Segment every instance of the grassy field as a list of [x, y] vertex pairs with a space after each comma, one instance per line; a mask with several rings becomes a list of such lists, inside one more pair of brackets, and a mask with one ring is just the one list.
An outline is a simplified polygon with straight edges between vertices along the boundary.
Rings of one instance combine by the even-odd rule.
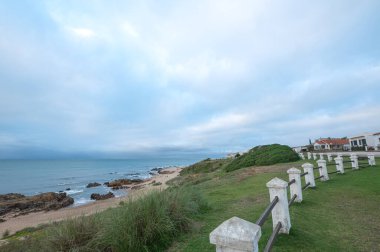
[[[347, 169], [345, 175], [335, 174], [330, 175], [330, 180], [326, 182], [317, 182], [316, 189], [305, 189], [304, 194], [304, 201], [300, 203], [294, 203], [290, 209], [292, 228], [289, 235], [280, 235], [275, 244], [273, 251], [380, 251], [380, 186], [378, 182], [380, 175], [380, 160], [376, 159], [378, 166], [354, 171]], [[305, 161], [299, 161], [294, 163], [273, 165], [274, 166], [245, 168], [237, 171], [225, 174], [216, 170], [213, 175], [207, 173], [208, 181], [192, 185], [200, 190], [208, 201], [212, 209], [198, 218], [198, 229], [194, 232], [184, 235], [173, 245], [169, 251], [215, 251], [215, 247], [209, 243], [209, 233], [222, 222], [234, 216], [250, 221], [255, 222], [269, 203], [269, 195], [265, 184], [274, 177], [278, 177], [288, 181], [286, 170], [291, 167], [300, 167]], [[263, 234], [259, 244], [261, 251], [265, 246], [272, 231], [272, 222], [270, 217], [261, 230]], [[335, 171], [335, 166], [329, 166], [329, 171]], [[350, 167], [349, 162], [344, 167]]]

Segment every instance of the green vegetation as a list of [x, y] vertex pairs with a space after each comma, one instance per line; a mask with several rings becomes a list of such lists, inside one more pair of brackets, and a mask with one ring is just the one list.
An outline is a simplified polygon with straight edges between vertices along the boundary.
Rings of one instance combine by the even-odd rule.
[[219, 169], [222, 169], [228, 165], [228, 164], [233, 160], [229, 158], [221, 159], [212, 159], [208, 158], [208, 159], [203, 160], [187, 167], [181, 171], [181, 175], [192, 174], [203, 173], [207, 173], [215, 171]]
[[207, 204], [196, 191], [192, 190], [179, 189], [177, 190], [169, 190], [158, 192], [154, 192], [137, 200], [128, 202], [117, 208], [108, 210], [99, 214], [67, 220], [57, 224], [54, 224], [46, 228], [41, 232], [33, 232], [24, 240], [14, 239], [10, 239], [8, 244], [0, 247], [0, 251], [138, 251], [161, 251], [170, 245], [175, 237], [180, 234], [191, 230], [192, 226], [192, 219], [198, 215], [205, 212], [208, 208]]
[[289, 146], [277, 144], [273, 144], [271, 145], [267, 145], [257, 146], [253, 148], [246, 153], [240, 156], [236, 157], [233, 161], [226, 165], [225, 171], [229, 172], [246, 167], [255, 166], [274, 165], [272, 164], [291, 162], [296, 161], [300, 159], [297, 153], [294, 152]]
[[[263, 166], [248, 167], [229, 172], [225, 171], [227, 165], [237, 159], [212, 160], [208, 159], [191, 166], [183, 171], [181, 175], [170, 182], [171, 188], [162, 192], [156, 192], [138, 200], [126, 202], [117, 208], [108, 210], [96, 215], [65, 221], [31, 233], [22, 241], [8, 237], [10, 244], [0, 247], [0, 251], [140, 251], [199, 252], [215, 251], [215, 246], [209, 243], [209, 233], [224, 221], [234, 216], [239, 217], [251, 222], [255, 222], [270, 202], [266, 183], [275, 176], [288, 181], [286, 171], [292, 167], [300, 168], [303, 163], [310, 162], [316, 165], [314, 161], [299, 160], [294, 162]], [[345, 163], [346, 175], [332, 174], [327, 182], [318, 181], [315, 189], [308, 188], [304, 192], [303, 203], [294, 203], [290, 209], [292, 227], [289, 235], [279, 235], [272, 251], [380, 251], [378, 228], [380, 224], [379, 206], [380, 202], [380, 188], [377, 181], [380, 176], [380, 159], [376, 159], [377, 166], [354, 171], [346, 168], [350, 165]], [[262, 252], [272, 232], [272, 222], [270, 216], [263, 227], [259, 247]], [[335, 171], [335, 166], [328, 166], [329, 171]], [[315, 170], [316, 178], [319, 170]]]
[[[377, 166], [354, 171], [346, 168], [346, 175], [332, 174], [328, 182], [322, 182], [318, 181], [315, 189], [305, 189], [304, 194], [304, 201], [300, 203], [294, 203], [290, 209], [292, 228], [289, 235], [279, 235], [272, 251], [380, 251], [378, 226], [380, 226], [380, 215], [378, 214], [380, 202], [380, 188], [377, 181], [380, 176], [380, 159], [377, 159]], [[291, 163], [260, 167], [245, 168], [223, 174], [219, 173], [212, 179], [194, 186], [201, 191], [209, 203], [212, 210], [200, 216], [199, 221], [201, 227], [198, 232], [182, 235], [169, 250], [170, 252], [185, 251], [215, 251], [215, 246], [209, 243], [209, 233], [224, 221], [234, 216], [242, 218], [251, 222], [256, 222], [259, 217], [270, 202], [266, 183], [275, 177], [288, 180], [286, 170], [292, 167], [300, 167], [303, 163], [312, 161], [298, 161]], [[270, 216], [263, 227], [259, 246], [262, 251], [272, 232], [272, 222]], [[329, 165], [329, 171], [334, 171], [335, 167]], [[316, 177], [318, 173], [316, 169], [315, 173]]]

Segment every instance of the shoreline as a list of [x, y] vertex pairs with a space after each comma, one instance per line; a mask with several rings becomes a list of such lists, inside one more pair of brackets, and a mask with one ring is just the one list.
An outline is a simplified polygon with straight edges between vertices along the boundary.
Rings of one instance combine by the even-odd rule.
[[[120, 202], [133, 199], [137, 197], [140, 197], [153, 190], [163, 190], [168, 187], [166, 182], [178, 176], [180, 171], [184, 168], [178, 167], [161, 169], [168, 173], [165, 173], [156, 175], [140, 184], [141, 187], [133, 190], [127, 188], [127, 195], [119, 197], [96, 201], [87, 204], [74, 207], [67, 207], [56, 210], [52, 210], [47, 212], [37, 212], [24, 215], [8, 219], [4, 222], [0, 223], [0, 236], [7, 230], [12, 234], [25, 228], [30, 227], [36, 227], [41, 224], [45, 224], [60, 221], [71, 218], [98, 213], [110, 208], [119, 206]], [[153, 185], [153, 180], [157, 183], [162, 183], [159, 185]]]

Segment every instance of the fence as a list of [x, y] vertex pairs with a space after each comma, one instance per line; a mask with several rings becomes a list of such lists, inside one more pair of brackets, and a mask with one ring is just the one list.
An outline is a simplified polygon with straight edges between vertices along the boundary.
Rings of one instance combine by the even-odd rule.
[[[303, 171], [294, 167], [287, 170], [289, 178], [289, 183], [276, 177], [269, 181], [266, 185], [269, 190], [270, 198], [270, 203], [255, 224], [237, 217], [233, 217], [225, 221], [210, 233], [210, 243], [216, 245], [216, 252], [255, 252], [259, 251], [258, 246], [261, 236], [261, 228], [271, 214], [272, 217], [273, 231], [263, 251], [270, 252], [279, 233], [288, 234], [291, 228], [289, 209], [294, 202], [301, 203], [303, 199], [302, 192], [308, 188], [312, 188], [316, 186], [315, 180], [328, 181], [330, 174], [344, 174], [345, 170], [344, 163], [350, 163], [353, 171], [358, 169], [376, 165], [374, 154], [368, 154], [368, 158], [359, 157], [354, 153], [349, 157], [350, 161], [343, 161], [343, 156], [338, 154], [334, 159], [335, 163], [328, 163], [323, 158], [323, 154], [320, 154], [320, 158], [317, 162], [318, 166], [316, 167], [309, 163], [302, 164]], [[336, 166], [336, 171], [332, 172], [328, 172], [327, 166]], [[314, 170], [319, 170], [319, 176], [314, 178]], [[330, 153], [327, 156], [329, 162], [332, 161], [332, 157]], [[302, 187], [302, 178], [305, 178], [305, 185]], [[312, 159], [312, 155], [308, 153], [308, 159]], [[288, 201], [288, 187], [290, 192], [290, 198]], [[305, 159], [302, 153], [301, 159]], [[368, 161], [368, 164], [361, 161]]]

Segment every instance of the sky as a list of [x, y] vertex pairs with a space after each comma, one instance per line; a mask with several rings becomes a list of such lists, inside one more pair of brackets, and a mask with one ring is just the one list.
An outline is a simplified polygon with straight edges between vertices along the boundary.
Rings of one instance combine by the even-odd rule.
[[245, 150], [257, 145], [275, 143], [298, 146], [320, 137], [342, 137], [380, 131], [380, 10], [380, 0], [295, 1], [198, 0], [186, 1], [157, 1], [145, 0], [133, 1], [21, 0], [0, 2], [0, 158], [15, 158], [88, 155], [109, 157], [140, 153], [196, 153], [203, 152], [224, 153]]

